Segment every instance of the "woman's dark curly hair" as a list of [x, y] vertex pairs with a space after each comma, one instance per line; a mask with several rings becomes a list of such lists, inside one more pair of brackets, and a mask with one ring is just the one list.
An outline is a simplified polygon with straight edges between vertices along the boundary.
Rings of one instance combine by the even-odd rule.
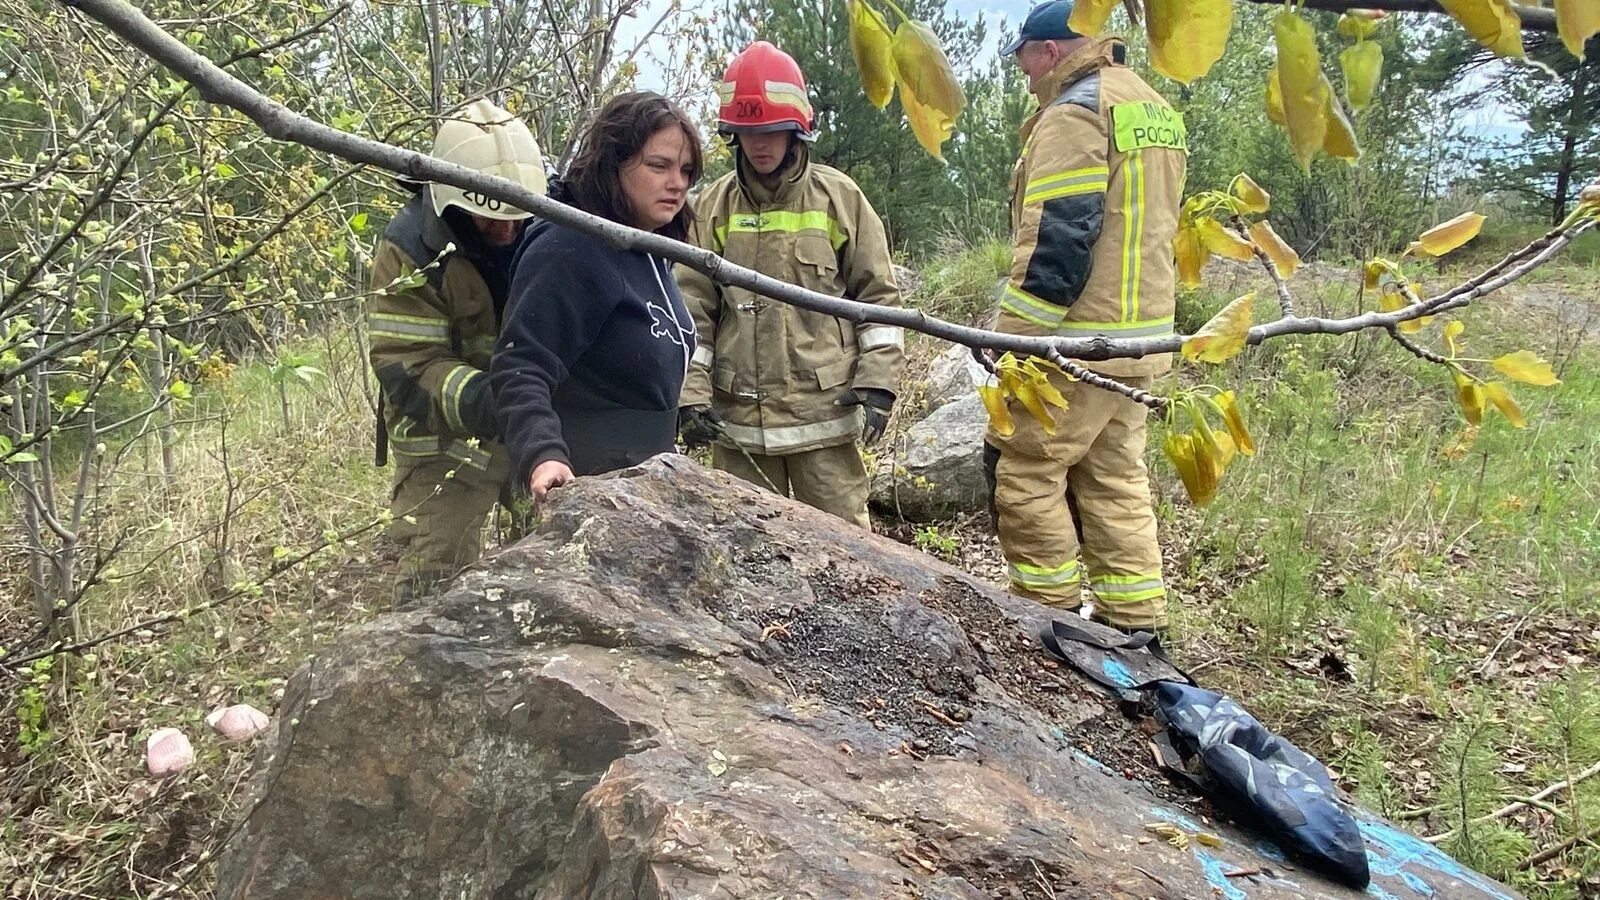
[[[652, 136], [662, 129], [675, 126], [682, 128], [688, 142], [691, 160], [690, 186], [697, 182], [703, 171], [702, 147], [695, 124], [676, 104], [655, 92], [641, 91], [622, 94], [609, 101], [596, 115], [584, 131], [578, 152], [561, 181], [555, 197], [591, 213], [624, 224], [632, 224], [633, 218], [620, 180], [624, 164], [638, 155]], [[675, 218], [656, 232], [680, 241], [687, 239], [694, 212], [687, 201]]]

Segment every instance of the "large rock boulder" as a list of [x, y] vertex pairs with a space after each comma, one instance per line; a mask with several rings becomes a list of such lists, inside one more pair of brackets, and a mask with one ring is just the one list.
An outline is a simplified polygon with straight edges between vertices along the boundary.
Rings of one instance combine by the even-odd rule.
[[937, 408], [926, 418], [912, 426], [893, 446], [874, 474], [870, 501], [879, 512], [913, 521], [933, 521], [985, 508], [989, 498], [981, 452], [988, 420], [981, 401], [969, 382], [966, 394]]
[[[443, 596], [342, 635], [295, 674], [259, 760], [248, 807], [221, 860], [220, 897], [319, 900], [670, 898], [1205, 898], [1360, 897], [1283, 862], [1263, 836], [1205, 822], [1188, 796], [1150, 776], [1145, 737], [1095, 691], [1039, 654], [1031, 637], [1046, 612], [894, 543], [675, 456], [561, 489], [536, 533], [466, 571]], [[1376, 820], [1368, 823], [1379, 897], [1506, 897], [1508, 892]], [[1157, 821], [1218, 832], [1223, 845], [1174, 847], [1144, 828]]]
[[924, 415], [964, 397], [975, 394], [974, 368], [978, 365], [974, 359], [970, 349], [963, 345], [955, 344], [939, 355], [930, 366], [926, 382], [926, 393], [923, 410]]

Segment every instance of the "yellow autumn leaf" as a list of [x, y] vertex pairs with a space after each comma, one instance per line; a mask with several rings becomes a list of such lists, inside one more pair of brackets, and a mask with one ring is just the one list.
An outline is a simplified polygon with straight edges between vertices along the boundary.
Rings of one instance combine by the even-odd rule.
[[893, 94], [896, 79], [893, 49], [894, 36], [884, 17], [864, 0], [848, 0], [849, 38], [852, 52], [860, 77], [863, 89], [869, 101], [880, 110], [886, 107]]
[[1496, 358], [1493, 362], [1493, 366], [1497, 372], [1516, 381], [1538, 386], [1553, 386], [1561, 383], [1554, 373], [1549, 363], [1529, 350], [1519, 350]]
[[1209, 255], [1198, 230], [1192, 223], [1185, 222], [1178, 230], [1174, 238], [1174, 250], [1179, 284], [1186, 289], [1195, 289], [1201, 285], [1203, 267]]
[[[1381, 312], [1394, 312], [1411, 304], [1411, 299], [1406, 296], [1397, 283], [1392, 280], [1385, 280], [1380, 287], [1379, 306]], [[1424, 316], [1397, 323], [1396, 328], [1400, 333], [1409, 335], [1420, 333], [1424, 326], [1433, 320], [1434, 316]]]
[[1264, 214], [1270, 209], [1270, 194], [1258, 185], [1248, 174], [1239, 173], [1230, 184], [1230, 191], [1240, 202], [1240, 207], [1243, 212], [1255, 214]]
[[1442, 338], [1451, 358], [1459, 357], [1460, 353], [1460, 346], [1456, 340], [1464, 333], [1465, 328], [1464, 324], [1458, 320], [1451, 320], [1444, 328]]
[[1383, 52], [1380, 44], [1370, 41], [1362, 41], [1340, 52], [1340, 64], [1345, 78], [1346, 96], [1352, 108], [1358, 112], [1370, 104], [1380, 78], [1383, 64]]
[[1222, 439], [1227, 433], [1220, 435], [1212, 429], [1205, 415], [1207, 404], [1197, 399], [1189, 399], [1183, 406], [1194, 427], [1194, 433], [1197, 437], [1197, 451], [1202, 454], [1208, 454], [1219, 475], [1223, 473], [1231, 460], [1234, 446], [1230, 438], [1225, 444]]
[[1056, 388], [1047, 375], [1042, 372], [1035, 372], [1031, 380], [1037, 394], [1044, 403], [1063, 409], [1067, 409], [1069, 405], [1063, 394]]
[[1268, 72], [1265, 103], [1267, 116], [1269, 121], [1280, 126], [1287, 126], [1287, 120], [1284, 106], [1281, 83], [1278, 67], [1274, 64]]
[[1581, 60], [1585, 58], [1584, 48], [1589, 38], [1600, 32], [1600, 4], [1593, 0], [1555, 0], [1555, 10], [1558, 32], [1563, 42], [1572, 54]]
[[1223, 54], [1233, 19], [1233, 0], [1145, 0], [1146, 29], [1149, 41], [1151, 64], [1156, 71], [1183, 84], [1187, 84], [1206, 74]]
[[1009, 437], [1014, 433], [1015, 429], [1002, 388], [998, 385], [980, 385], [977, 390], [988, 415], [991, 427], [999, 437]]
[[1293, 154], [1303, 169], [1309, 171], [1311, 161], [1326, 142], [1328, 122], [1327, 82], [1320, 69], [1320, 60], [1314, 31], [1311, 25], [1294, 12], [1285, 9], [1274, 18], [1274, 29], [1278, 58], [1277, 68], [1286, 123]]
[[1202, 463], [1197, 440], [1193, 435], [1185, 433], [1169, 433], [1164, 442], [1164, 451], [1176, 469], [1191, 501], [1197, 506], [1205, 506], [1215, 497], [1218, 481], [1218, 474], [1208, 461]]
[[1281, 278], [1287, 279], [1293, 276], [1302, 263], [1297, 252], [1278, 235], [1268, 221], [1264, 219], [1251, 224], [1248, 233], [1253, 243], [1264, 252], [1273, 263], [1275, 269]]
[[1382, 11], [1363, 9], [1353, 9], [1344, 13], [1337, 22], [1337, 30], [1339, 34], [1356, 41], [1364, 41], [1372, 36], [1387, 13]]
[[1409, 246], [1407, 252], [1433, 257], [1443, 256], [1457, 249], [1473, 239], [1478, 235], [1486, 219], [1484, 215], [1473, 212], [1468, 212], [1431, 228], [1425, 232]]
[[1105, 24], [1116, 7], [1121, 4], [1121, 0], [1076, 0], [1068, 20], [1068, 27], [1075, 33], [1086, 36], [1097, 36], [1103, 31]]
[[1246, 346], [1252, 319], [1252, 306], [1255, 294], [1251, 292], [1232, 301], [1203, 326], [1200, 331], [1183, 343], [1181, 350], [1183, 357], [1192, 362], [1222, 363], [1236, 355]]
[[929, 154], [943, 162], [942, 146], [950, 137], [965, 103], [964, 93], [934, 32], [922, 22], [907, 20], [900, 24], [894, 35], [893, 56], [902, 105], [911, 128], [919, 143]]
[[1393, 282], [1384, 282], [1381, 287], [1381, 291], [1379, 299], [1379, 307], [1381, 312], [1392, 312], [1400, 309], [1408, 305], [1402, 294]]
[[1524, 57], [1520, 18], [1514, 10], [1509, 0], [1438, 0], [1448, 13], [1456, 19], [1471, 36], [1498, 55], [1508, 57]]
[[1364, 277], [1363, 288], [1367, 291], [1378, 290], [1382, 277], [1387, 270], [1384, 261], [1378, 260], [1367, 261], [1364, 267]]
[[1327, 128], [1323, 149], [1329, 156], [1354, 162], [1361, 156], [1353, 126], [1345, 114], [1330, 81], [1323, 74], [1322, 79], [1323, 86], [1322, 95], [1326, 104], [1325, 117]]
[[1223, 257], [1240, 261], [1250, 261], [1255, 258], [1251, 244], [1227, 228], [1218, 220], [1208, 217], [1200, 217], [1196, 223], [1196, 228], [1207, 251]]
[[1016, 386], [1015, 395], [1019, 401], [1041, 427], [1047, 435], [1054, 435], [1057, 429], [1054, 419], [1036, 391], [1035, 385], [1027, 379], [1022, 379]]
[[1252, 456], [1256, 453], [1253, 440], [1247, 428], [1234, 391], [1228, 390], [1220, 393], [1215, 397], [1214, 401], [1221, 414], [1228, 431], [1240, 453], [1246, 456]]
[[1526, 427], [1527, 421], [1525, 416], [1505, 385], [1499, 381], [1485, 383], [1482, 387], [1483, 392], [1488, 401], [1498, 410], [1502, 413], [1514, 428], [1522, 429]]
[[1457, 393], [1457, 401], [1465, 418], [1471, 425], [1481, 425], [1487, 402], [1487, 397], [1481, 384], [1474, 379], [1457, 371], [1454, 376]]

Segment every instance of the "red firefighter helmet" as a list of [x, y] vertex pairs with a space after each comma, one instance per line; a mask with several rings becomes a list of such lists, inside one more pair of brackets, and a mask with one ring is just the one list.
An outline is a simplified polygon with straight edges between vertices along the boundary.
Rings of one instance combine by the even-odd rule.
[[718, 131], [724, 134], [759, 133], [792, 130], [803, 140], [812, 140], [812, 108], [808, 98], [803, 74], [793, 58], [767, 41], [755, 41], [730, 62], [719, 88]]

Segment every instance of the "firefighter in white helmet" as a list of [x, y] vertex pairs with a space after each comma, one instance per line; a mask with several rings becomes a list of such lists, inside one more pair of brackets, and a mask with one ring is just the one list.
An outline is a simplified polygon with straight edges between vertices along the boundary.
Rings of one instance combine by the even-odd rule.
[[[507, 482], [507, 461], [499, 437], [487, 371], [507, 296], [511, 262], [528, 213], [485, 195], [438, 183], [411, 185], [418, 191], [388, 225], [376, 247], [367, 310], [371, 362], [382, 391], [377, 445], [380, 466], [392, 450], [396, 465], [389, 507], [395, 516], [388, 533], [401, 552], [394, 599], [401, 604], [423, 595], [480, 555], [482, 527]], [[547, 180], [541, 151], [526, 124], [487, 100], [477, 100], [442, 120], [433, 148], [433, 157], [506, 179], [543, 195]]]
[[[680, 265], [676, 276], [686, 302], [695, 315], [700, 340], [680, 400], [681, 431], [687, 445], [713, 443], [714, 465], [867, 528], [868, 478], [857, 442], [871, 445], [881, 437], [896, 395], [904, 357], [900, 327], [857, 323], [775, 302], [743, 289], [717, 285], [697, 271]], [[734, 263], [825, 294], [891, 307], [901, 303], [883, 223], [859, 187], [844, 173], [809, 159], [813, 117], [802, 73], [793, 58], [766, 41], [756, 41], [732, 60], [721, 84], [718, 129], [733, 147], [737, 170], [708, 185], [697, 200], [697, 242]]]

